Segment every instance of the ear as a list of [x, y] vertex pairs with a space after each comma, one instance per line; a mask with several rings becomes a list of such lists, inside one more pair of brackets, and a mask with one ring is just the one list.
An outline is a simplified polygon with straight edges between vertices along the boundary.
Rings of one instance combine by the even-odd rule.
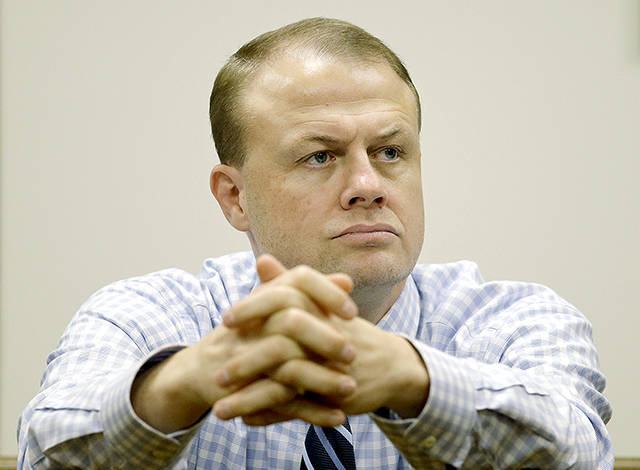
[[218, 202], [226, 218], [233, 227], [240, 231], [248, 231], [249, 227], [248, 220], [245, 209], [245, 204], [243, 194], [243, 181], [241, 173], [237, 168], [227, 165], [219, 164], [212, 169], [210, 177], [210, 185], [211, 191]]

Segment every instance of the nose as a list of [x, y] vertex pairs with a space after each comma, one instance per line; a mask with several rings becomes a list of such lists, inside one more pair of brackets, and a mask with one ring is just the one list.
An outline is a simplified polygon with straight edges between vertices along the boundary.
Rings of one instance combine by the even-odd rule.
[[366, 152], [360, 154], [347, 157], [348, 162], [345, 169], [346, 176], [346, 184], [340, 196], [340, 201], [342, 208], [346, 210], [358, 207], [368, 208], [371, 207], [382, 207], [387, 204], [388, 195], [380, 175]]

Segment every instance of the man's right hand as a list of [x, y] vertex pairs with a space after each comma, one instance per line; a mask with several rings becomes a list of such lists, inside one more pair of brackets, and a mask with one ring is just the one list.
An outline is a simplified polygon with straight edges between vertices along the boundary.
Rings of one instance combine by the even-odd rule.
[[[348, 395], [355, 390], [355, 383], [351, 377], [318, 364], [318, 358], [347, 363], [354, 359], [354, 351], [345, 338], [320, 317], [332, 313], [348, 319], [356, 314], [357, 308], [347, 292], [352, 281], [345, 275], [326, 276], [305, 267], [298, 267], [288, 271], [273, 257], [266, 255], [257, 259], [257, 268], [263, 283], [246, 298], [235, 304], [225, 315], [225, 323], [232, 327], [234, 314], [255, 317], [249, 328], [228, 328], [221, 324], [199, 342], [176, 353], [172, 357], [136, 377], [131, 394], [133, 408], [140, 418], [158, 430], [167, 433], [188, 427], [194, 423], [222, 398], [241, 388], [249, 407], [242, 414], [251, 414], [290, 402], [299, 392], [299, 384], [305, 383], [305, 390], [323, 395]], [[344, 421], [345, 417], [341, 410], [313, 402], [300, 406], [297, 418], [323, 426], [334, 426]], [[277, 369], [279, 376], [276, 380], [265, 375], [250, 383], [227, 385], [234, 382], [234, 376], [251, 376], [253, 371], [239, 368], [248, 367], [258, 371]], [[242, 357], [259, 357], [260, 361], [248, 364]], [[214, 409], [219, 417], [224, 417], [224, 406]], [[296, 374], [287, 374], [287, 367], [295, 370]]]

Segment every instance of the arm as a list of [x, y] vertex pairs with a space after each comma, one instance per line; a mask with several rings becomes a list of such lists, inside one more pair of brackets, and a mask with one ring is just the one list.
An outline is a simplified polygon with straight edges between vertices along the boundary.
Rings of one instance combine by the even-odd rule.
[[[555, 311], [547, 305], [529, 305], [526, 312], [503, 311], [496, 318], [496, 324], [502, 324], [502, 329], [490, 329], [493, 340], [487, 343], [482, 334], [474, 341], [469, 338], [465, 351], [439, 351], [423, 343], [412, 340], [429, 369], [431, 380], [430, 396], [420, 416], [413, 420], [388, 419], [373, 415], [374, 420], [414, 466], [418, 468], [431, 459], [452, 464], [461, 468], [546, 468], [609, 469], [613, 464], [611, 445], [604, 423], [610, 417], [610, 408], [601, 393], [605, 382], [597, 367], [597, 356], [590, 337], [590, 327], [582, 316], [563, 307]], [[479, 344], [483, 344], [481, 360], [469, 356]]]
[[[526, 295], [510, 305], [496, 301], [490, 315], [482, 309], [454, 334], [449, 333], [445, 351], [441, 351], [421, 341], [409, 339], [415, 348], [413, 357], [399, 344], [406, 340], [382, 331], [358, 318], [350, 321], [328, 318], [357, 347], [356, 361], [340, 369], [354, 377], [358, 385], [355, 393], [347, 397], [322, 397], [323, 401], [340, 405], [347, 415], [378, 411], [370, 415], [414, 467], [421, 468], [434, 460], [465, 468], [609, 468], [612, 462], [611, 445], [604, 424], [610, 412], [608, 404], [600, 393], [605, 382], [597, 368], [597, 357], [586, 319], [559, 298], [543, 294], [541, 298]], [[285, 409], [281, 414], [267, 413], [243, 417], [253, 424], [264, 424], [287, 418]], [[242, 410], [242, 396], [235, 394], [224, 400]]]
[[[164, 345], [192, 343], [202, 324], [210, 323], [209, 312], [190, 326], [194, 312], [179, 313], [172, 310], [190, 308], [183, 300], [169, 306], [161, 292], [144, 283], [104, 292], [95, 299], [74, 319], [55, 354], [51, 357], [41, 392], [25, 411], [20, 428], [21, 462], [44, 468], [81, 460], [84, 468], [97, 468], [106, 464], [149, 468], [164, 467], [173, 462], [198, 429], [198, 420], [217, 400], [235, 389], [219, 386], [218, 369], [221, 362], [253, 350], [272, 361], [304, 359], [306, 352], [288, 336], [299, 337], [300, 343], [314, 353], [340, 361], [346, 342], [335, 330], [325, 327], [323, 336], [305, 336], [306, 328], [295, 328], [296, 310], [310, 304], [339, 310], [349, 303], [348, 295], [324, 278], [338, 296], [324, 295], [321, 301], [311, 302], [304, 293], [288, 285], [297, 283], [295, 272], [274, 286], [262, 286], [243, 303], [263, 308], [270, 301], [270, 316], [261, 327], [239, 332], [219, 325], [209, 334], [192, 346], [162, 351], [147, 361], [150, 352], [156, 353]], [[289, 387], [264, 378], [243, 388], [256, 395], [255, 406], [275, 406], [290, 399], [296, 392]], [[343, 413], [326, 405], [301, 410], [301, 418], [329, 425], [344, 419]], [[341, 394], [336, 385], [345, 375], [329, 369], [317, 370], [323, 379], [318, 384], [317, 392]], [[173, 287], [165, 296], [170, 298], [176, 294]]]
[[[224, 371], [227, 396], [217, 401], [214, 410], [219, 418], [228, 419], [240, 416], [249, 425], [265, 425], [298, 418], [313, 424], [332, 427], [345, 421], [341, 411], [335, 418], [321, 423], [316, 416], [321, 417], [323, 407], [337, 408], [346, 414], [360, 414], [385, 406], [392, 408], [403, 416], [416, 416], [422, 408], [428, 395], [429, 377], [425, 366], [416, 350], [403, 338], [389, 333], [360, 318], [352, 318], [352, 309], [342, 312], [344, 296], [331, 307], [326, 300], [337, 294], [330, 292], [338, 286], [345, 293], [352, 289], [351, 280], [339, 274], [326, 276], [307, 267], [300, 267], [287, 271], [271, 256], [272, 269], [268, 276], [258, 270], [263, 282], [269, 279], [276, 284], [291, 284], [290, 276], [294, 276], [296, 287], [306, 292], [310, 300], [323, 303], [323, 312], [318, 313], [312, 304], [300, 309], [287, 330], [290, 336], [303, 344], [305, 339], [326, 343], [326, 329], [340, 332], [345, 341], [357, 351], [354, 360], [339, 360], [317, 353], [303, 360], [278, 357], [277, 361], [267, 360], [268, 352], [255, 349], [242, 354], [235, 354], [219, 368]], [[233, 306], [224, 316], [224, 323], [234, 330], [250, 329], [268, 317], [267, 323], [278, 317], [264, 308], [255, 308], [256, 302], [264, 304], [266, 300], [255, 296]], [[274, 382], [291, 386], [297, 391], [275, 406], [260, 402], [250, 388], [242, 385], [258, 380], [265, 375]], [[344, 373], [339, 382], [326, 380], [327, 371], [333, 370]]]
[[[176, 326], [183, 320], [197, 316], [196, 312], [189, 312], [189, 305], [185, 304], [182, 312], [167, 312], [168, 305], [157, 288], [142, 280], [129, 280], [114, 284], [96, 293], [85, 303], [66, 329], [55, 351], [50, 355], [39, 393], [27, 406], [21, 418], [19, 430], [19, 468], [47, 468], [68, 465], [74, 462], [82, 462], [81, 468], [101, 468], [123, 461], [116, 450], [122, 447], [119, 436], [109, 435], [109, 424], [117, 415], [119, 424], [144, 429], [144, 425], [132, 414], [125, 414], [130, 407], [127, 390], [140, 368], [152, 354], [172, 345], [185, 345], [195, 334], [197, 325], [192, 324], [189, 331], [179, 331]], [[190, 438], [187, 432], [169, 437], [151, 434], [174, 447], [183, 447]], [[149, 335], [150, 328], [162, 329], [164, 335], [160, 338]]]
[[[218, 417], [225, 419], [242, 414], [249, 414], [289, 403], [296, 395], [296, 388], [303, 382], [307, 390], [320, 394], [343, 396], [351, 394], [356, 385], [351, 378], [331, 368], [320, 366], [307, 359], [310, 354], [328, 361], [347, 363], [353, 361], [353, 350], [344, 336], [323, 321], [327, 312], [337, 312], [349, 318], [358, 310], [346, 292], [336, 284], [351, 282], [340, 275], [332, 279], [306, 268], [299, 268], [287, 271], [271, 256], [263, 256], [257, 260], [257, 269], [263, 284], [250, 295], [233, 306], [225, 315], [227, 325], [231, 323], [235, 313], [250, 312], [255, 320], [231, 329], [222, 324], [201, 341], [185, 349], [137, 378], [132, 391], [133, 408], [144, 421], [164, 432], [171, 432], [191, 425], [202, 415], [213, 407]], [[345, 417], [341, 410], [329, 405], [313, 403], [294, 412], [292, 418], [298, 418], [323, 426], [334, 426], [344, 421]], [[224, 397], [230, 394], [244, 396], [243, 410], [229, 410]], [[281, 367], [279, 380], [262, 376], [261, 371]], [[246, 375], [247, 380], [230, 375], [239, 373]], [[292, 364], [297, 372], [293, 374], [286, 373]], [[239, 363], [240, 367], [229, 367], [228, 363]]]

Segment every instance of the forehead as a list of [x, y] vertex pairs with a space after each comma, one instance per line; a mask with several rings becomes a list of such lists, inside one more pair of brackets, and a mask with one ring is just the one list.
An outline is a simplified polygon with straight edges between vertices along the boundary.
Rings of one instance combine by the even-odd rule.
[[340, 126], [348, 122], [350, 117], [357, 118], [361, 116], [377, 120], [399, 119], [409, 126], [417, 129], [417, 104], [414, 95], [406, 83], [385, 63], [359, 62], [319, 56], [313, 52], [293, 51], [272, 60], [262, 66], [248, 85], [241, 102], [244, 114], [249, 118], [247, 124], [251, 133], [262, 133], [266, 124], [291, 128], [302, 124], [335, 125]]

